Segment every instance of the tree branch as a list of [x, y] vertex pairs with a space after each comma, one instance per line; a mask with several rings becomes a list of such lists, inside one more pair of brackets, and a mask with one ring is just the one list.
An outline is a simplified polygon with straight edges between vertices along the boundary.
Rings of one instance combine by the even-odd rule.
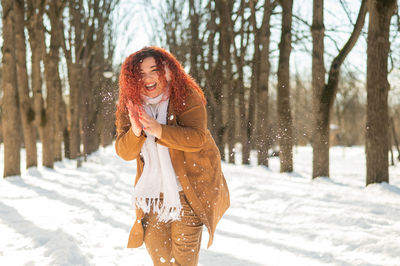
[[340, 71], [340, 68], [343, 62], [356, 43], [364, 25], [365, 21], [366, 14], [368, 10], [367, 4], [368, 0], [362, 0], [358, 16], [352, 33], [348, 40], [337, 56], [332, 61], [329, 73], [328, 83], [325, 87], [323, 92], [321, 96], [321, 103], [327, 103], [330, 109], [333, 104], [337, 90]]

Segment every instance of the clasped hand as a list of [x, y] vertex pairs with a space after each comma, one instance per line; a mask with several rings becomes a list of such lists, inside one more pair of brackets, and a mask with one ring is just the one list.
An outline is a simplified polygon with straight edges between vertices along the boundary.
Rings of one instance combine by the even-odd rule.
[[146, 132], [146, 134], [149, 134], [154, 136], [157, 138], [161, 138], [161, 134], [162, 130], [161, 124], [158, 123], [157, 120], [152, 117], [146, 113], [143, 107], [137, 104], [133, 104], [130, 100], [127, 105], [127, 108], [129, 113], [129, 117], [131, 124], [132, 129], [134, 133], [136, 136], [140, 136], [142, 132], [142, 130]]

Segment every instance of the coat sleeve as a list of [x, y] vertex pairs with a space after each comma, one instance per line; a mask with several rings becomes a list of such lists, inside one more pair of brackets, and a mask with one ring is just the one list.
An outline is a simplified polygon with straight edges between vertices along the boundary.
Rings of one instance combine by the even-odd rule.
[[167, 147], [170, 148], [187, 152], [195, 152], [200, 150], [204, 145], [206, 140], [207, 124], [207, 118], [206, 109], [200, 97], [197, 93], [193, 92], [187, 99], [187, 109], [177, 116], [177, 121], [178, 125], [162, 125], [162, 129], [161, 138], [156, 142]]
[[142, 146], [146, 139], [146, 138], [143, 134], [138, 137], [135, 135], [131, 129], [131, 126], [128, 115], [124, 113], [119, 115], [119, 119], [117, 119], [117, 137], [115, 145], [116, 152], [118, 156], [125, 160], [132, 160], [138, 157], [141, 150]]

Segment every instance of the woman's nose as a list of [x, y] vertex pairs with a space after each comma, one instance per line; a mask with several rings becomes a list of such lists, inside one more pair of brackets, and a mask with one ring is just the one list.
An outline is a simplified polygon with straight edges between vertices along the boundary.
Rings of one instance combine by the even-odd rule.
[[144, 73], [143, 75], [143, 79], [144, 81], [149, 80], [152, 78], [151, 73]]

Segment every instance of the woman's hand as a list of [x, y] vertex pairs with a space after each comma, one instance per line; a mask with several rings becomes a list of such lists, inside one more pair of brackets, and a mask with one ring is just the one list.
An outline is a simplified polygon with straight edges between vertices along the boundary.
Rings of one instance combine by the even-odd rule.
[[143, 123], [143, 130], [147, 133], [152, 135], [159, 139], [161, 138], [161, 134], [162, 130], [161, 124], [158, 123], [154, 118], [149, 115], [148, 115], [144, 110], [139, 112], [139, 121], [142, 125]]
[[141, 111], [138, 105], [136, 103], [135, 105], [130, 101], [128, 101], [127, 106], [128, 111], [129, 113], [129, 117], [131, 125], [132, 130], [137, 137], [138, 137], [141, 135], [142, 131], [142, 126], [139, 120], [139, 115]]

